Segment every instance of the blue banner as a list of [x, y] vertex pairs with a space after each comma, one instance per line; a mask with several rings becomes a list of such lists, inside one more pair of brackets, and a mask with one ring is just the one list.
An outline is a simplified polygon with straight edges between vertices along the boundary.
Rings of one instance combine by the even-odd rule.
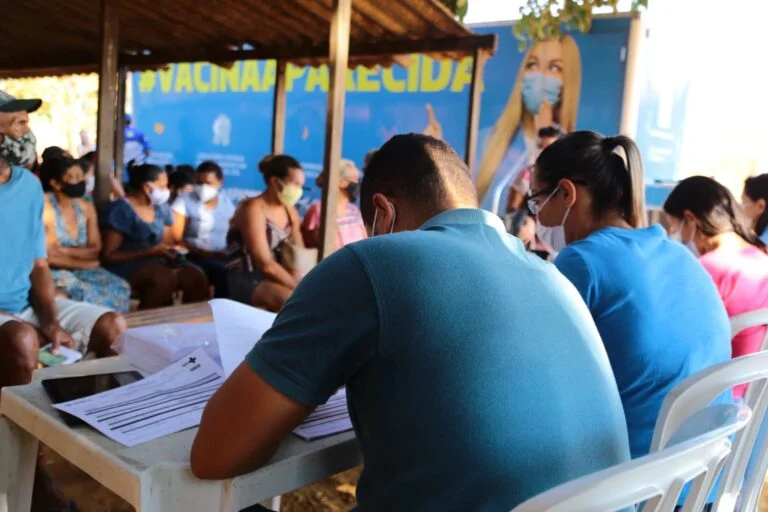
[[[619, 130], [624, 74], [624, 57], [629, 27], [629, 18], [597, 19], [590, 34], [576, 34], [520, 52], [510, 24], [474, 27], [475, 32], [497, 34], [499, 42], [496, 54], [485, 65], [475, 175], [492, 185], [500, 182], [535, 153], [536, 128], [557, 124], [565, 130], [589, 129], [612, 134]], [[272, 61], [240, 61], [228, 69], [207, 63], [175, 64], [164, 70], [135, 73], [133, 77], [134, 124], [145, 132], [153, 148], [152, 160], [157, 163], [196, 163], [208, 159], [216, 160], [226, 171], [225, 185], [234, 195], [263, 189], [263, 181], [257, 169], [258, 163], [270, 150], [272, 106], [276, 64]], [[435, 61], [427, 56], [412, 55], [406, 67], [349, 70], [342, 155], [362, 166], [364, 155], [397, 133], [426, 132], [440, 135], [460, 153], [464, 152], [472, 59]], [[285, 150], [304, 164], [310, 189], [304, 203], [319, 196], [313, 182], [322, 165], [329, 76], [327, 67], [305, 68], [287, 67], [287, 112]]]

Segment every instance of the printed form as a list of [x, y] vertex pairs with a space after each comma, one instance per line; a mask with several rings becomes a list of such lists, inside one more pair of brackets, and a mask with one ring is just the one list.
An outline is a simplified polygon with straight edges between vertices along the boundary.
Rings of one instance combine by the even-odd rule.
[[53, 405], [54, 407], [79, 418], [113, 440], [130, 447], [199, 425], [204, 407], [209, 399], [224, 381], [221, 368], [201, 348], [163, 370], [135, 383], [80, 399]]

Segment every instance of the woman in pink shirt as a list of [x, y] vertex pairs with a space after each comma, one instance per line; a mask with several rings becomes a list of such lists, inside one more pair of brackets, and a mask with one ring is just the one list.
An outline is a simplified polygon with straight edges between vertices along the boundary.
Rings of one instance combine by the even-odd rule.
[[[724, 302], [727, 311], [730, 317], [768, 307], [768, 256], [765, 244], [747, 228], [738, 205], [727, 188], [710, 178], [701, 176], [695, 176], [681, 181], [668, 197], [663, 207], [669, 223], [669, 232], [677, 236], [696, 256], [712, 277]], [[755, 327], [743, 331], [732, 340], [732, 356], [737, 357], [759, 351], [765, 336], [766, 327]], [[734, 396], [743, 396], [745, 385], [734, 389]]]
[[[336, 220], [336, 249], [365, 238], [367, 234], [359, 208], [354, 204], [359, 194], [360, 174], [354, 163], [349, 160], [342, 160], [340, 168], [341, 178], [338, 194]], [[316, 200], [307, 210], [301, 227], [305, 246], [309, 248], [318, 248], [321, 219], [321, 202]], [[327, 175], [325, 171], [317, 177], [317, 185], [324, 189], [327, 182]]]

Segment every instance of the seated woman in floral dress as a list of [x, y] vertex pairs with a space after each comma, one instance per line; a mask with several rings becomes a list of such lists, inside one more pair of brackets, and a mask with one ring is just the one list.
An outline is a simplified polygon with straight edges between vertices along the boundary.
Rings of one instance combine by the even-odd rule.
[[131, 290], [129, 283], [101, 267], [99, 260], [101, 240], [95, 207], [84, 198], [86, 187], [85, 175], [78, 161], [67, 157], [43, 160], [40, 170], [40, 176], [46, 195], [44, 215], [48, 256], [56, 287], [71, 299], [107, 307], [119, 312], [128, 312]]

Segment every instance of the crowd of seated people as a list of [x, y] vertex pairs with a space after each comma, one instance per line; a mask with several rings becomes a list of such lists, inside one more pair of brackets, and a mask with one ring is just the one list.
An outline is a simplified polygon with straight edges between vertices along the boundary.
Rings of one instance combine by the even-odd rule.
[[[225, 478], [253, 470], [267, 462], [283, 437], [341, 386], [346, 386], [349, 406], [366, 465], [357, 494], [362, 509], [507, 509], [562, 482], [647, 454], [659, 410], [667, 393], [685, 378], [719, 362], [760, 350], [766, 327], [749, 328], [731, 340], [729, 317], [768, 306], [768, 255], [766, 247], [766, 174], [746, 180], [741, 207], [726, 188], [708, 177], [681, 180], [664, 204], [668, 229], [646, 225], [643, 170], [639, 150], [629, 138], [579, 130], [546, 143], [531, 170], [523, 206], [504, 219], [480, 209], [467, 165], [446, 143], [425, 135], [397, 135], [366, 159], [364, 179], [350, 161], [341, 164], [337, 201], [336, 252], [305, 277], [285, 261], [285, 251], [319, 244], [320, 205], [312, 204], [302, 224], [296, 206], [306, 180], [300, 162], [287, 155], [270, 155], [258, 164], [267, 188], [236, 206], [222, 191], [225, 173], [214, 161], [167, 171], [150, 163], [129, 167], [126, 191], [112, 186], [113, 200], [98, 212], [87, 196], [94, 159], [76, 160], [59, 148], [46, 149], [36, 177], [24, 167], [9, 164], [0, 149], [0, 219], [0, 238], [14, 242], [0, 245], [0, 386], [29, 383], [42, 345], [69, 346], [97, 357], [109, 355], [124, 326], [131, 292], [142, 308], [166, 306], [180, 290], [185, 302], [205, 301], [213, 293], [278, 312], [274, 325], [208, 403], [191, 454], [192, 471], [201, 478]], [[35, 489], [36, 506], [50, 508], [55, 499], [43, 494], [44, 467], [39, 464]], [[546, 254], [537, 254], [538, 231], [550, 242]], [[736, 398], [744, 397], [744, 386], [732, 390]], [[328, 186], [327, 174], [319, 175], [318, 185]]]

